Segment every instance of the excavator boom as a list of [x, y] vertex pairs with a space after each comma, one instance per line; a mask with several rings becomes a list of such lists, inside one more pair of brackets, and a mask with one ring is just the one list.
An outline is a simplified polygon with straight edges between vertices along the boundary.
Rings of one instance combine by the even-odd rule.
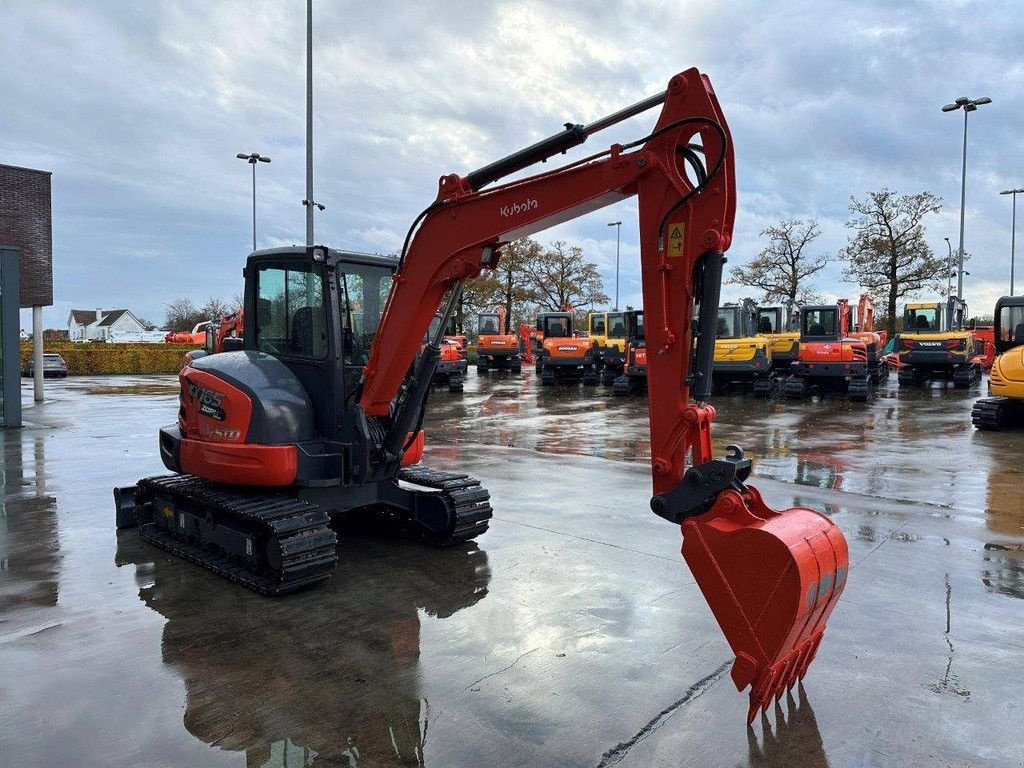
[[[390, 435], [389, 445], [399, 445], [418, 427], [422, 406], [419, 369], [409, 385], [408, 373], [434, 313], [448, 294], [447, 314], [464, 281], [498, 265], [504, 245], [632, 196], [638, 197], [653, 476], [652, 510], [683, 529], [683, 553], [737, 657], [732, 676], [739, 690], [751, 685], [750, 719], [803, 676], [819, 645], [826, 621], [844, 586], [848, 562], [847, 544], [838, 528], [823, 515], [810, 509], [769, 510], [755, 489], [744, 484], [751, 465], [738, 448], [722, 459], [713, 456], [710, 426], [716, 412], [710, 404], [711, 368], [724, 252], [730, 247], [736, 207], [735, 168], [729, 131], [708, 78], [693, 68], [672, 78], [666, 91], [587, 126], [577, 125], [471, 174], [441, 176], [436, 201], [422, 213], [410, 234], [360, 384], [358, 402], [367, 417]], [[485, 186], [576, 145], [601, 129], [660, 105], [661, 114], [652, 132], [642, 140], [612, 148], [557, 169], [485, 190]]]

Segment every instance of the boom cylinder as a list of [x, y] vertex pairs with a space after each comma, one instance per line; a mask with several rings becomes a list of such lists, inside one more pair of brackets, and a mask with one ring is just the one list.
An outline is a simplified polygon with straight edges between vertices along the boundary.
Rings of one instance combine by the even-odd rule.
[[693, 399], [701, 403], [708, 401], [711, 395], [715, 340], [723, 267], [726, 260], [723, 251], [710, 251], [703, 255], [703, 271], [697, 333], [698, 341], [696, 348], [692, 390]]
[[564, 130], [468, 174], [466, 179], [470, 187], [475, 191], [504, 177], [542, 161], [556, 154], [563, 153], [576, 146], [583, 144], [589, 136], [664, 103], [667, 97], [667, 90], [598, 119], [586, 125], [566, 123]]

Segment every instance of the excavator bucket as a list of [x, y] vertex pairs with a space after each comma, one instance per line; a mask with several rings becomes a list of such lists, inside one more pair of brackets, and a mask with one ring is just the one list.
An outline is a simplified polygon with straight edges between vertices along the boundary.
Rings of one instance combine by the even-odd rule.
[[748, 723], [803, 678], [818, 649], [828, 619], [845, 586], [849, 563], [848, 545], [840, 529], [824, 515], [811, 509], [793, 508], [778, 512], [767, 507], [755, 488], [747, 487], [741, 492], [730, 489], [720, 494], [710, 511], [684, 520], [682, 553], [737, 658], [730, 674], [739, 691], [751, 685]]

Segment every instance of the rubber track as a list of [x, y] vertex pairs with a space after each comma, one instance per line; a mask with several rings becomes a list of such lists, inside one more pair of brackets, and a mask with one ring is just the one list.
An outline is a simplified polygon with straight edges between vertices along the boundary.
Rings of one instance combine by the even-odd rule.
[[1013, 403], [1009, 398], [997, 396], [993, 397], [982, 398], [976, 401], [972, 409], [972, 422], [976, 428], [983, 430], [999, 431], [1007, 428], [1008, 415], [1003, 412], [1004, 408], [1012, 407]]
[[489, 501], [489, 492], [481, 486], [480, 481], [466, 474], [441, 471], [419, 466], [401, 469], [397, 479], [410, 484], [435, 490], [445, 495], [449, 509], [453, 509], [455, 514], [455, 522], [447, 535], [430, 535], [426, 537], [429, 543], [443, 547], [457, 545], [481, 535], [488, 529], [490, 520], [493, 516], [493, 509]]
[[267, 596], [280, 595], [306, 587], [329, 578], [337, 562], [336, 546], [337, 536], [330, 527], [327, 513], [310, 503], [275, 494], [255, 494], [232, 491], [191, 475], [171, 475], [141, 479], [138, 484], [137, 504], [151, 503], [157, 493], [185, 502], [189, 506], [212, 509], [225, 524], [232, 519], [242, 521], [247, 529], [263, 527], [265, 536], [279, 540], [282, 562], [281, 570], [273, 575], [252, 572], [244, 565], [174, 536], [152, 523], [139, 526], [141, 536], [149, 542], [234, 582]]

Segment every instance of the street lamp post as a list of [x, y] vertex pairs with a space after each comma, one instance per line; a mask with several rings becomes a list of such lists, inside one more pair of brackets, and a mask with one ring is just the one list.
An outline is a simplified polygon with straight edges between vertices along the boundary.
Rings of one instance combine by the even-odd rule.
[[1019, 193], [1024, 193], [1024, 188], [1017, 188], [1000, 192], [1001, 195], [1012, 195], [1012, 214], [1011, 237], [1010, 291], [1010, 295], [1014, 296], [1015, 260], [1015, 227], [1016, 195]]
[[953, 103], [944, 105], [941, 109], [944, 113], [964, 109], [964, 130], [962, 164], [961, 204], [960, 219], [958, 285], [958, 298], [962, 299], [963, 295], [964, 233], [965, 211], [966, 170], [967, 148], [967, 118], [969, 113], [977, 110], [978, 106], [991, 103], [990, 97], [983, 97], [972, 100], [965, 96], [957, 98]]
[[951, 295], [952, 288], [951, 283], [953, 271], [952, 256], [952, 249], [950, 239], [946, 236], [944, 239], [947, 244], [948, 251], [947, 266], [947, 290], [946, 294], [947, 300]]
[[239, 159], [246, 160], [252, 167], [252, 229], [253, 251], [256, 251], [256, 180], [255, 169], [258, 162], [270, 163], [272, 159], [267, 156], [254, 152], [249, 154], [239, 153], [235, 156]]
[[615, 298], [614, 311], [618, 311], [619, 295], [619, 275], [620, 253], [620, 247], [621, 221], [607, 223], [607, 226], [615, 226], [617, 231], [616, 250], [616, 268], [615, 272], [616, 276], [615, 283]]

